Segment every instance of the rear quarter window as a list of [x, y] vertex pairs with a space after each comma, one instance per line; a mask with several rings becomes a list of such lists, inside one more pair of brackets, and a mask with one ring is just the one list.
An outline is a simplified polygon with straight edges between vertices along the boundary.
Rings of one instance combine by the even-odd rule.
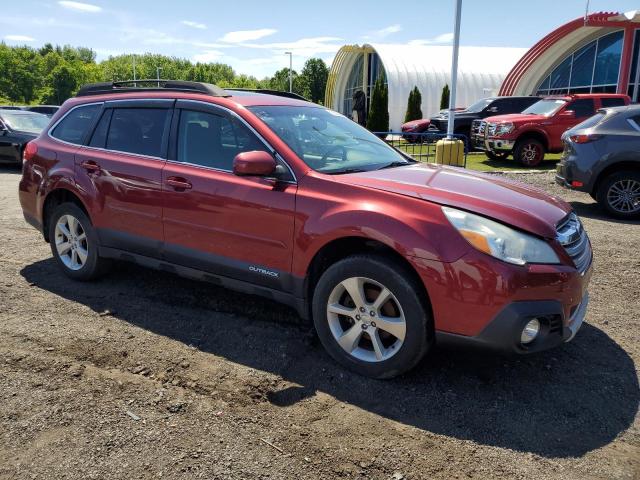
[[71, 110], [56, 126], [51, 133], [51, 136], [62, 141], [74, 144], [81, 144], [92, 125], [97, 114], [101, 108], [101, 104], [91, 104], [93, 105], [79, 106]]

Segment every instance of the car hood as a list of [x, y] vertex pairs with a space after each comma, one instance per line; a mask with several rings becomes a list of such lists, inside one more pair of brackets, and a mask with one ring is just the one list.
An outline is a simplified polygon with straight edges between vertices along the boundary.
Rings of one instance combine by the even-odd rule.
[[548, 120], [549, 117], [543, 115], [515, 113], [511, 114], [492, 116], [485, 119], [486, 122], [495, 123], [511, 122], [512, 123], [521, 123], [538, 122]]
[[457, 168], [421, 163], [408, 166], [375, 171], [340, 175], [335, 178], [344, 183], [373, 188], [429, 201], [440, 204], [458, 208], [492, 218], [520, 229], [543, 237], [552, 238], [556, 236], [556, 225], [571, 212], [571, 207], [561, 199], [549, 195], [542, 191], [519, 182], [512, 181], [500, 176], [472, 172]]
[[429, 119], [417, 119], [419, 120], [415, 120], [404, 123], [401, 127], [403, 129], [407, 129], [416, 127], [421, 126], [427, 126], [431, 123]]

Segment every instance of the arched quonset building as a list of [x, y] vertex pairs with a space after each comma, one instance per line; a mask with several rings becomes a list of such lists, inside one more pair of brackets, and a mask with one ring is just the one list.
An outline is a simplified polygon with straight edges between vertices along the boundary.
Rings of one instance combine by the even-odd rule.
[[640, 72], [636, 67], [640, 48], [640, 35], [637, 31], [640, 26], [640, 15], [633, 11], [625, 14], [609, 12], [600, 12], [576, 19], [554, 30], [533, 46], [518, 62], [507, 76], [500, 90], [500, 95], [512, 95], [586, 93], [628, 93], [635, 102], [638, 98], [638, 88]]
[[[404, 120], [409, 93], [417, 85], [422, 95], [422, 113], [427, 117], [439, 111], [442, 89], [445, 84], [451, 84], [450, 77], [452, 46], [418, 45], [367, 44], [362, 46], [354, 45], [341, 47], [332, 64], [326, 88], [325, 106], [351, 117], [353, 93], [359, 90], [365, 92], [368, 101], [373, 86], [378, 76], [382, 76], [388, 85], [390, 126], [391, 130], [398, 130]], [[518, 48], [478, 47], [461, 47], [459, 54], [458, 88], [456, 98], [456, 105], [466, 106], [481, 98], [496, 94], [506, 75], [527, 50]]]

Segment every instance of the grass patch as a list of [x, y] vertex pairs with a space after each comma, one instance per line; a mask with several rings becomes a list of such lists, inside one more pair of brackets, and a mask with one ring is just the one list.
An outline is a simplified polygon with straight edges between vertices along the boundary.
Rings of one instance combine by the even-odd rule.
[[[467, 155], [466, 168], [479, 171], [524, 170], [529, 170], [517, 162], [511, 157], [504, 160], [493, 160], [489, 158], [483, 152], [474, 152]], [[417, 159], [421, 161], [429, 161], [433, 162], [435, 157], [435, 144], [414, 144], [402, 142], [395, 146]], [[561, 157], [561, 153], [547, 153], [543, 162], [534, 169], [536, 170], [554, 170]]]

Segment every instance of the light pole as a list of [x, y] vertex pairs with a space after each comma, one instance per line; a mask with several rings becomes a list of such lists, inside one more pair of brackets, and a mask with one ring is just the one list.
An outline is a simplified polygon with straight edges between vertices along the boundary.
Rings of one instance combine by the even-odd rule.
[[453, 139], [454, 119], [454, 111], [456, 103], [457, 72], [458, 68], [458, 59], [460, 36], [460, 24], [461, 18], [462, 0], [456, 0], [454, 34], [451, 74], [451, 84], [448, 119], [447, 130], [447, 138]]
[[290, 59], [289, 74], [289, 91], [291, 94], [292, 90], [292, 52], [285, 52], [285, 55], [289, 55]]
[[160, 86], [160, 71], [162, 71], [162, 68], [158, 66], [156, 67], [157, 79], [157, 83], [158, 89]]
[[133, 54], [133, 79], [135, 82], [136, 78], [136, 67], [135, 54]]

